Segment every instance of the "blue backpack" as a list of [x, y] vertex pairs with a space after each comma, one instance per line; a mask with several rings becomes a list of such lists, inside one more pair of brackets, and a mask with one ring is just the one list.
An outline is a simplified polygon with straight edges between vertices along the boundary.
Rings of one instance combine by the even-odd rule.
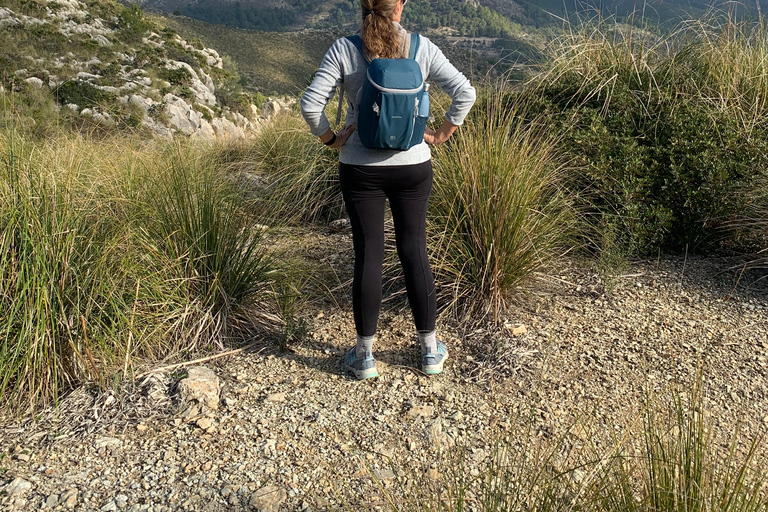
[[[358, 134], [363, 145], [368, 148], [406, 150], [422, 142], [428, 116], [419, 114], [419, 104], [428, 101], [427, 93], [421, 70], [415, 58], [419, 43], [419, 34], [411, 34], [409, 59], [391, 59], [377, 58], [368, 63], [367, 76], [362, 87], [358, 109]], [[358, 34], [347, 38], [359, 49], [366, 61], [362, 39]]]

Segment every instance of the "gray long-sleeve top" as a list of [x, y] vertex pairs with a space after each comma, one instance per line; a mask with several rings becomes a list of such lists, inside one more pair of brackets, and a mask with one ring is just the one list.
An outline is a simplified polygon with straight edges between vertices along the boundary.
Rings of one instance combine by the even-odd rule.
[[[347, 102], [345, 126], [356, 125], [357, 115], [355, 101], [366, 77], [367, 63], [357, 47], [349, 40], [344, 38], [336, 40], [325, 56], [311, 84], [303, 94], [300, 104], [302, 114], [314, 135], [319, 136], [330, 128], [330, 124], [324, 112], [327, 103], [334, 96], [336, 86], [343, 87]], [[424, 78], [434, 82], [451, 97], [452, 102], [445, 115], [446, 120], [455, 125], [461, 125], [476, 99], [476, 93], [466, 77], [452, 65], [437, 46], [424, 36], [420, 36], [420, 43], [415, 58], [421, 69]], [[432, 158], [429, 146], [423, 142], [405, 151], [380, 149], [370, 149], [363, 147], [356, 130], [340, 150], [339, 159], [341, 163], [356, 165], [408, 165], [422, 163]]]

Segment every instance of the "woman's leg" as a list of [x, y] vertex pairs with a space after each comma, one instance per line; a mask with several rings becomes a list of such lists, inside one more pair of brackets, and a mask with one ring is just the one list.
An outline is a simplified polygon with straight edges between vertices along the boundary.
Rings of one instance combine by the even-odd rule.
[[381, 277], [384, 252], [384, 223], [385, 195], [381, 187], [380, 174], [376, 169], [340, 164], [340, 182], [345, 204], [349, 215], [352, 229], [355, 258], [353, 289], [353, 309], [356, 328], [359, 337], [369, 337], [375, 335], [382, 296], [382, 281]]
[[392, 181], [386, 188], [394, 223], [398, 253], [404, 272], [408, 297], [417, 330], [421, 333], [433, 333], [435, 328], [436, 301], [434, 280], [428, 258], [426, 244], [426, 218], [428, 201], [432, 186], [433, 174], [431, 160], [424, 163], [404, 167], [390, 177]]

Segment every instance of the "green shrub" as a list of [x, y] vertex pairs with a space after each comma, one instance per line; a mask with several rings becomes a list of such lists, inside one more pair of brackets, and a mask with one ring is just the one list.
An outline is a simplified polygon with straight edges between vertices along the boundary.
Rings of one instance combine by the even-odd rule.
[[183, 67], [180, 67], [176, 69], [161, 68], [158, 74], [160, 78], [167, 81], [172, 85], [188, 85], [193, 77], [187, 68]]
[[708, 50], [698, 40], [679, 47], [686, 34], [676, 34], [665, 40], [644, 32], [634, 34], [626, 29], [599, 26], [593, 29], [586, 28], [561, 40], [551, 49], [553, 60], [548, 70], [535, 78], [525, 93], [532, 114], [546, 116], [554, 129], [564, 134], [562, 141], [569, 154], [588, 172], [574, 186], [589, 201], [583, 204], [597, 232], [593, 240], [607, 239], [600, 231], [610, 229], [614, 240], [629, 254], [655, 254], [660, 249], [675, 251], [692, 250], [703, 252], [720, 249], [726, 232], [721, 228], [741, 211], [747, 199], [733, 192], [750, 186], [754, 168], [765, 168], [768, 131], [758, 123], [745, 121], [744, 112], [734, 103], [727, 109], [711, 95], [717, 91], [703, 79], [694, 87], [689, 69], [704, 69], [697, 56]]
[[243, 336], [266, 317], [261, 311], [273, 310], [272, 293], [269, 259], [264, 250], [262, 230], [249, 228], [258, 221], [241, 209], [238, 193], [223, 178], [218, 164], [204, 156], [210, 149], [193, 143], [169, 152], [161, 146], [152, 148], [124, 136], [96, 141], [72, 135], [34, 142], [3, 133], [2, 168], [0, 179], [0, 306], [5, 313], [0, 317], [0, 406], [22, 411], [52, 402], [67, 388], [90, 380], [104, 386], [131, 372], [134, 365], [156, 360], [192, 356]]
[[152, 246], [157, 244], [188, 285], [191, 296], [196, 298], [205, 313], [197, 332], [204, 333], [203, 342], [235, 335], [238, 315], [264, 300], [268, 294], [270, 261], [262, 245], [263, 231], [251, 229], [251, 224], [240, 209], [237, 192], [233, 183], [223, 180], [214, 162], [206, 159], [183, 158], [178, 155], [174, 158], [169, 155], [170, 165], [165, 172], [157, 175], [149, 191], [147, 216], [148, 232]]
[[82, 108], [90, 108], [114, 101], [116, 101], [115, 95], [97, 88], [90, 83], [78, 80], [69, 80], [62, 83], [54, 90], [54, 94], [58, 101], [63, 105], [69, 103], [75, 104]]
[[3, 157], [3, 178], [0, 182], [0, 244], [0, 305], [4, 312], [0, 328], [0, 395], [5, 403], [11, 399], [19, 410], [46, 403], [85, 374], [97, 382], [101, 382], [100, 359], [94, 359], [93, 352], [102, 353], [99, 339], [110, 327], [110, 315], [118, 308], [106, 284], [110, 281], [102, 260], [101, 235], [106, 220], [95, 215], [93, 206], [79, 200], [65, 184], [58, 184], [41, 169], [35, 166], [24, 153], [28, 148], [17, 147], [17, 141], [6, 141]]
[[140, 42], [145, 33], [153, 29], [154, 25], [145, 19], [144, 14], [138, 4], [133, 3], [128, 6], [123, 7], [119, 15], [120, 28], [119, 35], [121, 40], [129, 44]]

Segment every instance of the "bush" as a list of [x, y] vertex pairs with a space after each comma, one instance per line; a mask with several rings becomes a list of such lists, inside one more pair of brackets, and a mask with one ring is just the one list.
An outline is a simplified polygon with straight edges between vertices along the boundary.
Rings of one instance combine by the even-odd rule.
[[264, 249], [262, 229], [250, 229], [258, 221], [239, 208], [238, 192], [224, 180], [217, 162], [203, 156], [211, 149], [193, 143], [171, 151], [159, 147], [149, 148], [123, 136], [96, 142], [71, 135], [33, 143], [17, 135], [3, 135], [0, 181], [0, 305], [4, 312], [0, 319], [0, 405], [21, 411], [49, 403], [72, 385], [92, 380], [103, 387], [128, 375], [134, 366], [151, 360], [192, 356], [252, 333], [275, 305], [264, 302], [272, 299], [270, 261]]
[[522, 105], [506, 104], [502, 93], [484, 89], [485, 94], [451, 143], [435, 149], [435, 178], [428, 219], [436, 280], [451, 304], [471, 312], [492, 313], [496, 321], [510, 293], [529, 275], [566, 249], [575, 216], [564, 186], [568, 169], [557, 146], [557, 139], [546, 131], [544, 124], [523, 122]]
[[[703, 252], [721, 249], [726, 233], [722, 228], [745, 206], [746, 197], [733, 192], [750, 187], [754, 168], [764, 168], [767, 163], [768, 131], [758, 123], [750, 123], [737, 105], [725, 108], [712, 95], [715, 91], [711, 78], [692, 85], [687, 71], [695, 67], [702, 74], [704, 66], [690, 64], [699, 61], [705, 47], [696, 40], [680, 48], [681, 33], [662, 40], [646, 32], [634, 33], [600, 26], [592, 30], [586, 28], [560, 41], [551, 50], [554, 59], [548, 70], [535, 78], [525, 93], [534, 114], [547, 116], [550, 124], [563, 133], [563, 145], [588, 173], [574, 187], [585, 192], [582, 197], [590, 199], [582, 206], [589, 211], [597, 232], [596, 243], [611, 237], [630, 254], [655, 254], [660, 249], [675, 251], [692, 250]], [[605, 230], [614, 234], [606, 238]]]
[[267, 291], [270, 261], [262, 246], [263, 230], [250, 228], [251, 224], [240, 209], [237, 192], [233, 183], [223, 180], [214, 162], [205, 158], [184, 158], [180, 154], [167, 159], [172, 163], [165, 172], [158, 174], [149, 190], [147, 219], [149, 243], [161, 247], [162, 252], [188, 285], [190, 296], [197, 299], [205, 314], [197, 331], [205, 343], [238, 334], [232, 327], [238, 315], [264, 300]]
[[124, 6], [119, 14], [120, 26], [119, 36], [121, 40], [129, 44], [140, 42], [145, 33], [155, 28], [152, 23], [146, 20], [140, 7], [135, 2], [129, 6]]
[[81, 108], [91, 108], [116, 100], [113, 94], [101, 90], [97, 88], [90, 83], [78, 80], [69, 80], [62, 83], [54, 90], [54, 94], [58, 101], [63, 105], [70, 103], [78, 105]]

